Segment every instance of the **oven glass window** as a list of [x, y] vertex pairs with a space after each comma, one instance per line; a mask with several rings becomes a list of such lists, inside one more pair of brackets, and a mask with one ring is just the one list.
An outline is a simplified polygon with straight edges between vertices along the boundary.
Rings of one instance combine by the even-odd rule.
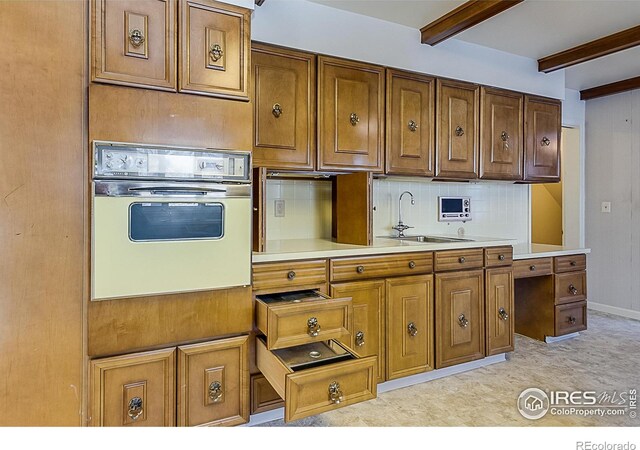
[[463, 212], [462, 199], [441, 199], [442, 205], [442, 213], [459, 213]]
[[223, 236], [224, 208], [220, 203], [155, 202], [153, 203], [134, 203], [129, 206], [129, 233], [131, 241], [171, 241], [205, 239], [218, 239]]

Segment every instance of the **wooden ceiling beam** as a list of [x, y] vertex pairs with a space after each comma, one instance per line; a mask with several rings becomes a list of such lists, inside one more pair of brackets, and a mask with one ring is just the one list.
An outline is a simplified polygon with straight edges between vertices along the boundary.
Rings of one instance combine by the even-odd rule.
[[262, 6], [262, 4], [266, 1], [264, 0], [255, 0], [255, 4], [258, 6]]
[[572, 48], [540, 59], [538, 61], [539, 72], [548, 73], [598, 58], [630, 48], [640, 45], [640, 25]]
[[616, 82], [591, 88], [580, 91], [580, 100], [586, 100], [611, 95], [636, 89], [640, 89], [640, 77], [636, 77]]
[[433, 46], [494, 16], [522, 2], [524, 0], [473, 0], [466, 2], [460, 6], [422, 28], [421, 29], [421, 43]]

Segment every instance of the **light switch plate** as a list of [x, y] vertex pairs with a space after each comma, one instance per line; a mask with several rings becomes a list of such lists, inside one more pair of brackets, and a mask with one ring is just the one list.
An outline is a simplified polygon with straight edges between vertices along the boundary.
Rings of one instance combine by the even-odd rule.
[[601, 212], [604, 213], [610, 213], [611, 211], [611, 202], [602, 202], [601, 207]]

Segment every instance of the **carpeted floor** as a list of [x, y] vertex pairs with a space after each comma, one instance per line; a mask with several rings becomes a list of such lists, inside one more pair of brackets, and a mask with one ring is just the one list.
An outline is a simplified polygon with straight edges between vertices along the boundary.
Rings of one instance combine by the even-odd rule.
[[[464, 373], [381, 394], [376, 399], [291, 423], [287, 426], [640, 426], [640, 418], [631, 418], [628, 413], [623, 416], [588, 417], [547, 415], [536, 422], [523, 418], [516, 408], [517, 398], [524, 389], [535, 386], [543, 390], [590, 390], [609, 393], [640, 389], [640, 322], [589, 310], [588, 329], [577, 338], [551, 344], [547, 344], [517, 335], [516, 350], [507, 356], [507, 361]], [[284, 426], [283, 421], [277, 420], [262, 426]]]

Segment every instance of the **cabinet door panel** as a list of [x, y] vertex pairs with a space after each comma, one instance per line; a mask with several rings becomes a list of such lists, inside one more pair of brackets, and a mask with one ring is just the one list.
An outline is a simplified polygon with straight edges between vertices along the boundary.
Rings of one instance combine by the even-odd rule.
[[250, 10], [210, 0], [181, 0], [180, 13], [180, 33], [181, 45], [179, 91], [229, 98], [248, 99], [249, 63]]
[[486, 271], [486, 299], [487, 337], [486, 341], [487, 349], [487, 356], [512, 351], [514, 350], [514, 284], [513, 271], [510, 267], [504, 268], [490, 269]]
[[441, 368], [483, 358], [485, 344], [484, 321], [484, 270], [473, 270], [443, 274], [436, 274], [436, 346], [436, 367]]
[[523, 116], [523, 98], [521, 94], [483, 87], [481, 91], [481, 109], [480, 166], [480, 178], [491, 179], [522, 180], [522, 172], [523, 142], [522, 138]]
[[478, 142], [477, 133], [479, 86], [472, 84], [438, 79], [437, 84], [436, 149], [436, 177], [472, 179], [477, 177]]
[[552, 182], [560, 180], [560, 146], [561, 124], [561, 102], [556, 100], [525, 96], [525, 181], [539, 181]]
[[427, 371], [433, 369], [433, 275], [388, 279], [386, 292], [387, 312], [387, 379], [389, 380]]
[[252, 49], [252, 77], [254, 89], [254, 116], [255, 130], [253, 154], [253, 165], [257, 167], [313, 169], [315, 157], [315, 56], [311, 54], [281, 49], [255, 43]]
[[319, 160], [318, 169], [323, 170], [339, 169], [346, 170], [359, 170], [380, 171], [382, 167], [383, 113], [384, 103], [384, 85], [383, 68], [370, 65], [326, 57], [318, 57], [319, 75]]
[[356, 282], [336, 284], [331, 285], [331, 297], [351, 297], [353, 304], [353, 328], [348, 340], [344, 342], [361, 357], [378, 355], [378, 382], [385, 381], [385, 360], [384, 356], [385, 336], [385, 315], [384, 302], [385, 286], [384, 281], [370, 281], [368, 282]]
[[92, 81], [133, 86], [172, 91], [176, 91], [176, 2], [172, 0], [127, 0], [119, 1], [95, 0], [92, 8], [94, 29], [92, 40]]
[[397, 174], [433, 176], [434, 154], [434, 132], [435, 80], [430, 77], [387, 69], [387, 84], [386, 173]]

